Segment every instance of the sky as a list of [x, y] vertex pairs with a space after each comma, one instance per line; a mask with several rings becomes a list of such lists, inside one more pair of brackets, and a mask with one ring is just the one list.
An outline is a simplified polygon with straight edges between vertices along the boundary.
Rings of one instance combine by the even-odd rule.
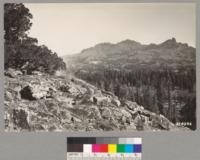
[[195, 3], [25, 3], [25, 6], [29, 9], [33, 16], [32, 22], [33, 24], [29, 32], [29, 36], [37, 38], [40, 45], [45, 45], [60, 56], [78, 53], [87, 48], [92, 47], [97, 44], [105, 42], [116, 43], [128, 39], [134, 40], [144, 44], [156, 43], [157, 44], [161, 43], [168, 39], [175, 37], [178, 42], [187, 43], [191, 46], [195, 47], [196, 35], [196, 26]]

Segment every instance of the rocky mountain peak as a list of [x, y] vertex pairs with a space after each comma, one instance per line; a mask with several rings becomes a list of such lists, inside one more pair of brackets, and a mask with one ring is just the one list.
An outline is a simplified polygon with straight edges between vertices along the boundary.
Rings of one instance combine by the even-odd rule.
[[162, 43], [161, 44], [160, 46], [167, 48], [173, 48], [178, 46], [178, 44], [175, 38], [174, 37]]

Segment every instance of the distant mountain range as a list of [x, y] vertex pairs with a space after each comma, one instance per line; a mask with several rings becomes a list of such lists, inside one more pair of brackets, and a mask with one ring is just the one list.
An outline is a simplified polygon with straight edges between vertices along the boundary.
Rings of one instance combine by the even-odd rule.
[[196, 49], [193, 47], [187, 45], [189, 44], [181, 43], [177, 42], [175, 38], [172, 38], [160, 44], [153, 44], [145, 45], [140, 43], [133, 40], [128, 39], [115, 44], [109, 43], [102, 43], [98, 44], [93, 47], [82, 50], [81, 53], [76, 54], [69, 56], [65, 56], [64, 59], [68, 67], [75, 69], [75, 70], [92, 68], [92, 69], [104, 67], [108, 68], [109, 67], [119, 70], [125, 69], [126, 70], [130, 70], [138, 68], [159, 69], [166, 67], [175, 69], [189, 67], [195, 67], [195, 55]]

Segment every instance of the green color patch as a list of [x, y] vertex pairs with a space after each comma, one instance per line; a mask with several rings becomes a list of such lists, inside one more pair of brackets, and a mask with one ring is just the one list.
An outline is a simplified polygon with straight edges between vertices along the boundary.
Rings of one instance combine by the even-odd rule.
[[125, 151], [125, 145], [123, 144], [117, 144], [117, 153], [124, 153]]

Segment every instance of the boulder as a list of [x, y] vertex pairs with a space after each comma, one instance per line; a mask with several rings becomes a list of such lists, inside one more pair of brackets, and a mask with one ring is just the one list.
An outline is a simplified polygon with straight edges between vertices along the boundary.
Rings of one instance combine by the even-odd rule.
[[74, 96], [76, 96], [80, 94], [82, 94], [80, 90], [80, 86], [78, 87], [75, 85], [70, 85], [69, 90], [68, 88], [68, 92]]
[[88, 124], [87, 128], [86, 126], [86, 131], [94, 131], [95, 129], [93, 125], [94, 124]]
[[33, 97], [33, 93], [31, 87], [29, 86], [27, 86], [23, 88], [20, 92], [21, 97], [22, 99], [33, 100], [37, 100], [35, 99], [37, 98]]
[[58, 96], [57, 98], [56, 96], [56, 98], [59, 103], [63, 103], [65, 106], [65, 108], [73, 108], [72, 104], [74, 103], [74, 99], [69, 97]]
[[102, 108], [101, 116], [104, 118], [109, 119], [112, 117], [112, 113], [111, 113], [110, 109], [105, 107], [106, 108]]
[[9, 91], [5, 91], [5, 99], [7, 100], [11, 100], [9, 101], [13, 100], [13, 96], [12, 95]]
[[101, 95], [102, 97], [102, 93], [101, 90], [96, 89], [95, 91], [94, 89], [94, 93], [95, 95], [100, 97]]
[[167, 118], [162, 115], [151, 115], [151, 117], [150, 117], [152, 120], [152, 126], [155, 128], [160, 128], [165, 130], [169, 130], [171, 126], [172, 128], [173, 126], [173, 125]]
[[138, 106], [134, 108], [134, 112], [135, 111], [143, 113], [144, 109], [144, 107], [138, 105]]
[[108, 103], [112, 103], [111, 102], [110, 98], [106, 97], [103, 97], [93, 96], [93, 103], [99, 105], [107, 105]]
[[44, 74], [42, 72], [38, 71], [32, 71], [31, 74], [34, 75], [42, 76]]
[[126, 123], [130, 124], [132, 117], [132, 116], [129, 112], [124, 109], [120, 109], [119, 112], [120, 110], [121, 115], [119, 114], [118, 113], [119, 117], [115, 117], [115, 119], [118, 119], [124, 126]]
[[121, 103], [119, 100], [115, 99], [114, 99], [110, 102], [113, 104], [118, 107], [122, 104]]
[[49, 125], [47, 129], [49, 130], [47, 131], [58, 131], [59, 129], [57, 125], [56, 124], [52, 124], [50, 125]]
[[160, 115], [160, 123], [161, 121], [160, 125], [165, 129], [168, 130], [171, 128], [169, 127], [174, 127], [173, 123], [170, 122], [167, 118], [162, 115]]
[[44, 85], [36, 84], [31, 84], [26, 86], [20, 91], [21, 97], [22, 99], [33, 100], [45, 98], [49, 98], [53, 96], [53, 93], [55, 89], [49, 87]]
[[10, 68], [5, 71], [5, 75], [9, 77], [14, 78], [18, 77], [19, 75], [23, 75], [23, 73], [19, 70], [17, 70]]
[[119, 126], [116, 124], [112, 122], [114, 121], [109, 120], [105, 120], [103, 121], [98, 121], [97, 124], [98, 127], [97, 128], [99, 131], [101, 129], [105, 131], [111, 131], [117, 128]]
[[126, 101], [125, 104], [129, 109], [133, 110], [138, 107], [138, 104], [135, 102], [130, 101]]
[[126, 117], [124, 116], [122, 116], [121, 119], [122, 124], [125, 124], [126, 122]]
[[132, 117], [131, 113], [130, 113], [126, 110], [125, 109], [121, 109], [121, 114], [122, 112], [123, 116], [130, 118]]
[[123, 115], [120, 110], [113, 110], [113, 115], [115, 118], [116, 119], [120, 120]]
[[12, 89], [17, 93], [19, 93], [22, 88], [21, 86], [17, 86]]
[[97, 106], [93, 105], [91, 107], [87, 107], [87, 111], [88, 113], [87, 117], [90, 119], [101, 119], [102, 117], [100, 112]]
[[34, 127], [34, 130], [41, 131], [45, 131], [47, 129], [41, 124], [37, 124], [39, 123], [36, 124], [32, 127]]
[[4, 120], [5, 130], [7, 128], [8, 129], [13, 128], [13, 123], [11, 123], [11, 114], [5, 110], [4, 115]]
[[61, 85], [59, 88], [60, 91], [65, 92], [69, 92], [70, 86], [66, 84], [67, 85]]
[[142, 131], [140, 130], [144, 130], [144, 123], [143, 118], [139, 113], [134, 120], [135, 124], [137, 130]]
[[72, 117], [71, 120], [73, 123], [81, 123], [82, 121], [82, 120], [76, 117]]
[[66, 111], [68, 110], [63, 110], [61, 111], [60, 112], [60, 116], [62, 123], [70, 123], [71, 121], [72, 116], [71, 116], [70, 112]]
[[55, 71], [54, 75], [58, 77], [65, 77], [66, 75], [66, 71], [64, 70], [59, 70]]

